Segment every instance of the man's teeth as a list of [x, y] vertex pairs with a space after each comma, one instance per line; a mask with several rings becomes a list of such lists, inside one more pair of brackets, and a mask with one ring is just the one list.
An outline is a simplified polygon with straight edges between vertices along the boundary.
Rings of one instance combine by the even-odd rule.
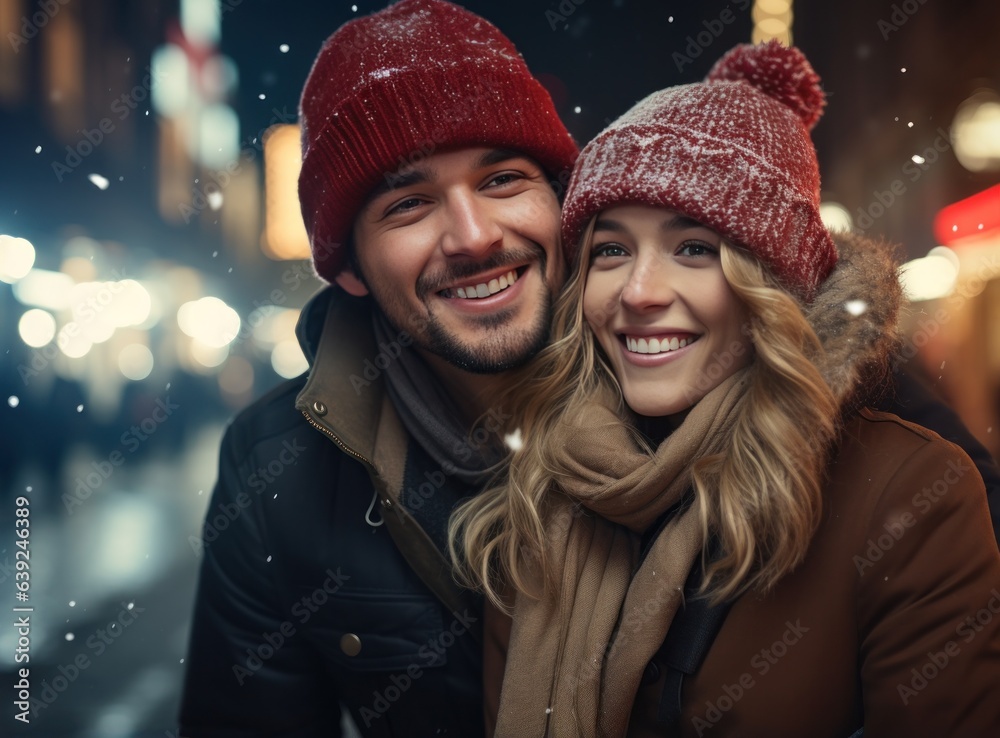
[[459, 287], [455, 291], [459, 298], [476, 299], [487, 297], [509, 287], [515, 283], [518, 277], [516, 270], [512, 270], [498, 278], [491, 279], [488, 283], [481, 283], [474, 286], [464, 287]]
[[632, 352], [644, 354], [657, 354], [672, 351], [683, 348], [696, 340], [696, 338], [684, 339], [679, 339], [676, 337], [661, 340], [656, 338], [635, 338], [627, 336], [625, 337], [627, 349]]

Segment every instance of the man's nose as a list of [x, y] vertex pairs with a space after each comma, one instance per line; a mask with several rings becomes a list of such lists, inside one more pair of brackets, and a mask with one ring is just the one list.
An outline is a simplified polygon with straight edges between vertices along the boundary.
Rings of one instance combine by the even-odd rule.
[[496, 218], [490, 203], [470, 192], [454, 194], [450, 199], [446, 214], [447, 220], [441, 242], [443, 252], [449, 256], [461, 256], [481, 257], [502, 245], [503, 232]]

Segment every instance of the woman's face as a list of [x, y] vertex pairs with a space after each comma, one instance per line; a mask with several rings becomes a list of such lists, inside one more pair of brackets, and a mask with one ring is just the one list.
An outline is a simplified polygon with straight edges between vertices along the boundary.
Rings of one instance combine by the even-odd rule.
[[750, 362], [752, 353], [750, 340], [743, 330], [748, 321], [748, 311], [732, 290], [723, 274], [720, 257], [721, 238], [716, 232], [673, 211], [641, 205], [621, 205], [600, 213], [595, 226], [583, 301], [584, 314], [616, 374], [628, 405], [639, 415], [655, 417], [668, 416], [687, 410], [725, 379]]

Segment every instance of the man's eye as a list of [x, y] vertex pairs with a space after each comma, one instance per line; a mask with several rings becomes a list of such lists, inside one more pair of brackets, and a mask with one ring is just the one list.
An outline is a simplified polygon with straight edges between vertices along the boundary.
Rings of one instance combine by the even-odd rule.
[[513, 172], [506, 172], [501, 174], [500, 174], [493, 177], [488, 181], [487, 186], [503, 186], [512, 183], [521, 177]]
[[395, 204], [387, 210], [386, 215], [402, 213], [409, 211], [421, 205], [423, 201], [418, 198], [408, 198]]

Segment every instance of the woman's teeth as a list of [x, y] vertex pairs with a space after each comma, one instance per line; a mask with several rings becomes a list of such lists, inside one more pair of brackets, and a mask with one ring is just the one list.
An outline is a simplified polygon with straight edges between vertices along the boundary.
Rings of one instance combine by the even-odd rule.
[[498, 278], [492, 279], [487, 283], [481, 283], [474, 286], [460, 287], [455, 290], [456, 295], [461, 298], [476, 299], [487, 297], [507, 288], [515, 283], [518, 278], [516, 270], [512, 270]]
[[669, 339], [645, 338], [636, 338], [625, 336], [626, 348], [631, 352], [643, 354], [655, 354], [678, 350], [679, 348], [683, 348], [696, 340], [696, 337], [685, 339], [679, 339], [675, 337]]

